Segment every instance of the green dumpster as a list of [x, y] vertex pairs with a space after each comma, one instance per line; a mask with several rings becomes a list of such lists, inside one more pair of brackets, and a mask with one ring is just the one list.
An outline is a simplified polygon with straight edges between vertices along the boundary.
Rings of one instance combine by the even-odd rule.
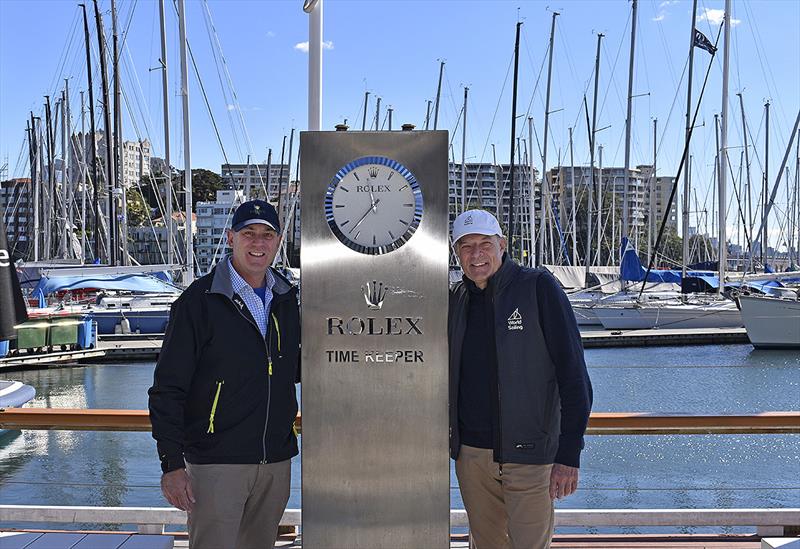
[[76, 345], [78, 341], [78, 329], [81, 322], [78, 318], [68, 318], [64, 319], [52, 320], [50, 324], [49, 335], [49, 345], [54, 347], [65, 345]]
[[19, 349], [24, 349], [44, 347], [47, 345], [49, 324], [45, 321], [34, 321], [27, 322], [17, 327], [17, 336], [16, 347]]

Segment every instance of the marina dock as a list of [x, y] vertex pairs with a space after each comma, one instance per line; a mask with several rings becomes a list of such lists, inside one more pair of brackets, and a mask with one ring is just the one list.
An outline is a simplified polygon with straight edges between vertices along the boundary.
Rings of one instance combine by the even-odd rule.
[[[153, 360], [157, 358], [163, 341], [163, 334], [116, 334], [100, 336], [96, 348], [84, 350], [64, 351], [36, 354], [23, 354], [0, 359], [0, 371], [7, 370], [73, 365], [80, 363], [86, 363], [122, 360]], [[655, 346], [742, 344], [750, 343], [745, 328], [698, 328], [694, 329], [604, 330], [587, 330], [581, 332], [584, 348], [613, 348]]]

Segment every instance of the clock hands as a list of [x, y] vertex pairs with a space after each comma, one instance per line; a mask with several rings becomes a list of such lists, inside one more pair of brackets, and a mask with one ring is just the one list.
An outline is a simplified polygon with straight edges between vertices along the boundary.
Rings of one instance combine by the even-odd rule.
[[351, 235], [356, 229], [365, 219], [369, 213], [377, 211], [377, 205], [380, 201], [380, 197], [379, 199], [372, 200], [370, 206], [367, 210], [349, 231]]

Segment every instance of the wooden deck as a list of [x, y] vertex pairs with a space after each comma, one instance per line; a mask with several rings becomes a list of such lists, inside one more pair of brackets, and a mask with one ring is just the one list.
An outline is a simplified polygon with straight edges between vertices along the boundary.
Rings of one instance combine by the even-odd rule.
[[[4, 549], [157, 549], [188, 548], [187, 534], [165, 535], [149, 535], [133, 533], [65, 532], [0, 531], [0, 546]], [[753, 535], [555, 535], [551, 548], [556, 549], [757, 549], [780, 546], [776, 545], [762, 545], [761, 538]], [[284, 536], [274, 545], [277, 549], [302, 549], [302, 536]], [[469, 543], [465, 534], [451, 537], [450, 549], [469, 549]]]

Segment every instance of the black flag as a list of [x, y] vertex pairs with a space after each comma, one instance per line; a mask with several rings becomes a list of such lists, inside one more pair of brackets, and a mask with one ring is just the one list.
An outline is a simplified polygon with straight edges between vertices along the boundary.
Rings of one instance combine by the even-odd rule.
[[15, 266], [11, 260], [8, 249], [6, 229], [0, 214], [0, 340], [16, 339], [16, 331], [14, 327], [28, 319], [26, 308], [19, 284]]
[[698, 47], [712, 54], [712, 55], [716, 53], [717, 49], [711, 42], [703, 33], [696, 29], [695, 28], [694, 35], [693, 46]]

